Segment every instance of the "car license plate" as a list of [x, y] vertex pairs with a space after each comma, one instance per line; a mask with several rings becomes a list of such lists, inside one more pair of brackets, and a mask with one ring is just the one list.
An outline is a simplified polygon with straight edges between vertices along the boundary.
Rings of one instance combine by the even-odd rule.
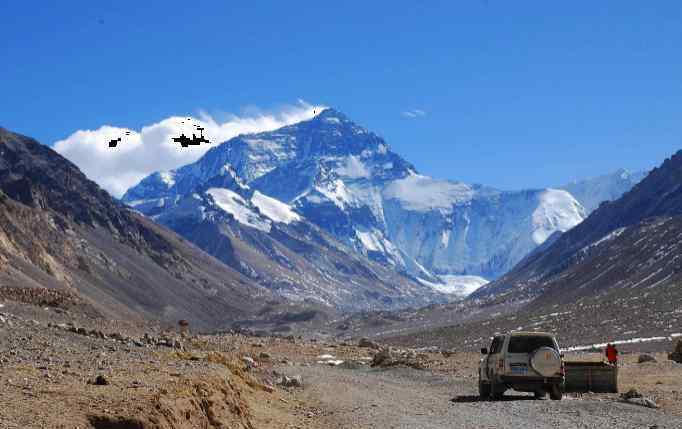
[[514, 374], [526, 374], [527, 372], [527, 368], [526, 366], [522, 366], [518, 365], [520, 366], [511, 366], [511, 372]]

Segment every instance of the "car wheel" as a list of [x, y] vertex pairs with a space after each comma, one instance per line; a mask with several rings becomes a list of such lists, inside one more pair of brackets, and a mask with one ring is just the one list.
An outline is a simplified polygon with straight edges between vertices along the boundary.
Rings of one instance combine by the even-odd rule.
[[539, 389], [534, 392], [534, 395], [535, 399], [543, 399], [546, 397], [546, 393], [548, 393], [543, 389]]
[[553, 400], [561, 400], [563, 395], [563, 392], [560, 385], [556, 384], [551, 386], [550, 391], [550, 398]]
[[486, 399], [490, 397], [491, 391], [491, 385], [488, 383], [483, 382], [479, 380], [479, 386], [478, 384], [479, 390], [479, 395], [481, 399]]

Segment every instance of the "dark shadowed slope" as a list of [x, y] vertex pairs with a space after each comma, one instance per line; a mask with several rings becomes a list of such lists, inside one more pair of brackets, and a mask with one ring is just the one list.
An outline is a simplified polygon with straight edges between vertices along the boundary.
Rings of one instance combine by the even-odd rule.
[[271, 295], [241, 274], [226, 266], [170, 231], [137, 214], [116, 201], [81, 173], [77, 167], [49, 148], [32, 139], [0, 128], [0, 287], [48, 287], [73, 292], [94, 310], [106, 316], [157, 318], [172, 321], [187, 319], [196, 326], [219, 327], [255, 314]]

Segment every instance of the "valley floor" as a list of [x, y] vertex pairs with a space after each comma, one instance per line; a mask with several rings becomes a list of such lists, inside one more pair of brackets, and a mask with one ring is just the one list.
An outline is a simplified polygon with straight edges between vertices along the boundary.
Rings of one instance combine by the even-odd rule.
[[0, 429], [38, 428], [79, 429], [282, 428], [495, 428], [516, 427], [545, 428], [605, 427], [682, 428], [682, 365], [667, 360], [663, 352], [655, 355], [659, 362], [636, 364], [636, 354], [625, 355], [620, 378], [621, 392], [633, 387], [657, 402], [661, 408], [651, 409], [620, 402], [617, 395], [586, 395], [561, 401], [535, 400], [523, 394], [509, 392], [503, 402], [478, 401], [476, 383], [477, 353], [442, 353], [415, 351], [423, 370], [403, 367], [371, 368], [366, 364], [376, 351], [353, 344], [288, 338], [254, 337], [232, 334], [183, 337], [155, 326], [89, 319], [56, 309], [6, 303], [0, 310]]
[[569, 397], [561, 401], [537, 400], [525, 394], [508, 392], [503, 401], [479, 401], [474, 380], [469, 377], [437, 375], [429, 372], [402, 368], [383, 371], [370, 370], [356, 371], [311, 367], [302, 372], [311, 385], [305, 394], [311, 399], [318, 400], [326, 413], [318, 423], [319, 427], [334, 428], [422, 428], [426, 429], [455, 428], [596, 428], [682, 428], [682, 417], [599, 397], [585, 398]]

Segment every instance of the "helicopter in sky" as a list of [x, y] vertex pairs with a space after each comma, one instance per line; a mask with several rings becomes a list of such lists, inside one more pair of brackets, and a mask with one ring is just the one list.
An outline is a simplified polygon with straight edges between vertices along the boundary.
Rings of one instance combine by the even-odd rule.
[[[122, 136], [115, 139], [113, 139], [109, 141], [109, 147], [111, 148], [115, 148], [120, 141], [121, 143], [122, 137]], [[126, 131], [125, 133], [126, 137], [128, 135], [130, 135], [130, 131]]]
[[196, 129], [201, 132], [198, 138], [193, 132], [191, 140], [189, 137], [185, 136], [184, 132], [178, 137], [173, 137], [172, 140], [177, 143], [180, 143], [182, 147], [197, 146], [203, 143], [210, 143], [210, 141], [203, 136], [203, 132], [204, 128], [199, 126], [195, 125]]

